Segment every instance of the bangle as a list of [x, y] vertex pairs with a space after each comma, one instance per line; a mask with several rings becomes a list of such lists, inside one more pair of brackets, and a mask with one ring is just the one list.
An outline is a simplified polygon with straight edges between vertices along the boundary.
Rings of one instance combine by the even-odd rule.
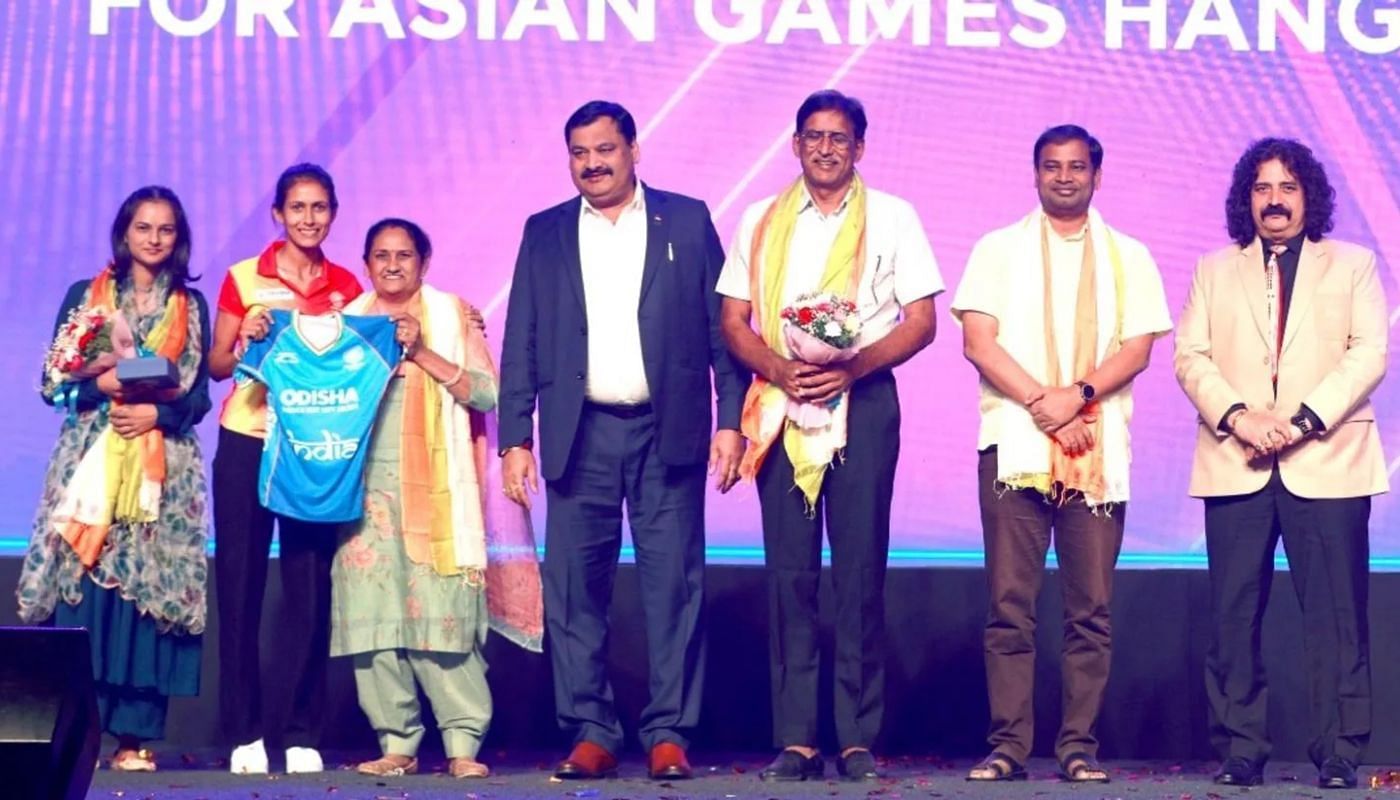
[[460, 366], [452, 378], [446, 381], [439, 381], [440, 385], [445, 389], [449, 389], [460, 381], [465, 373], [465, 368]]
[[1226, 419], [1226, 427], [1228, 431], [1232, 433], [1237, 419], [1249, 410], [1246, 408], [1240, 408], [1231, 413]]

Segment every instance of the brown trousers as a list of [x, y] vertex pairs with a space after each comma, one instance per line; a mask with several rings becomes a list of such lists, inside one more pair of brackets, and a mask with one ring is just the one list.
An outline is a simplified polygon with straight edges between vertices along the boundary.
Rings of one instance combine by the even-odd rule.
[[1111, 625], [1109, 609], [1113, 572], [1123, 538], [1125, 507], [1118, 503], [1110, 514], [1092, 512], [1080, 498], [1058, 507], [1033, 490], [1011, 490], [996, 485], [997, 459], [995, 447], [979, 454], [978, 479], [989, 601], [983, 648], [990, 707], [989, 742], [995, 750], [1024, 764], [1032, 752], [1036, 608], [1052, 533], [1060, 572], [1065, 618], [1061, 669], [1063, 685], [1063, 718], [1054, 750], [1058, 759], [1078, 752], [1097, 757], [1098, 743], [1094, 734], [1111, 661]]

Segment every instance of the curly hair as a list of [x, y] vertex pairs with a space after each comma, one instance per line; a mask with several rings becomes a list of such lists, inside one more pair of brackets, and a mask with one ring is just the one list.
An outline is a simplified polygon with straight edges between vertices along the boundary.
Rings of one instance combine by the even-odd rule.
[[1252, 188], [1257, 179], [1260, 166], [1268, 161], [1277, 159], [1293, 176], [1302, 188], [1305, 204], [1303, 233], [1312, 241], [1318, 241], [1332, 230], [1336, 192], [1329, 182], [1324, 168], [1307, 146], [1295, 140], [1278, 138], [1265, 138], [1252, 143], [1234, 167], [1232, 182], [1225, 204], [1227, 228], [1230, 238], [1243, 247], [1254, 241], [1258, 234], [1251, 203]]

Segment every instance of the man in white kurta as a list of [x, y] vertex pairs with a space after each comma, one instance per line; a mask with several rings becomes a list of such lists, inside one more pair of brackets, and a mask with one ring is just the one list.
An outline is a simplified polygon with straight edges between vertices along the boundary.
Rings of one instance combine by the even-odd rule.
[[1131, 381], [1148, 363], [1152, 342], [1172, 328], [1161, 277], [1145, 246], [1107, 225], [1089, 203], [1102, 178], [1102, 147], [1078, 126], [1059, 126], [1044, 133], [1034, 147], [1035, 178], [1042, 205], [1020, 221], [985, 235], [974, 247], [951, 309], [964, 330], [964, 350], [981, 375], [978, 483], [990, 603], [983, 644], [989, 694], [991, 755], [968, 774], [972, 780], [1020, 780], [1032, 748], [1035, 606], [1053, 533], [1063, 589], [1066, 620], [1062, 670], [1065, 702], [1055, 752], [1065, 777], [1080, 781], [1108, 781], [1097, 761], [1098, 744], [1094, 731], [1109, 670], [1111, 585], [1129, 496]]

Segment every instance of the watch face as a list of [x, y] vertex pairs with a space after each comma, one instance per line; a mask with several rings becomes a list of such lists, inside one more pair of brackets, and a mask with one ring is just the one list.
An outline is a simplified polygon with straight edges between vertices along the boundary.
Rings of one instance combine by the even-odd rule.
[[1093, 399], [1095, 395], [1095, 391], [1094, 387], [1086, 383], [1079, 383], [1081, 396], [1085, 401], [1089, 401]]

